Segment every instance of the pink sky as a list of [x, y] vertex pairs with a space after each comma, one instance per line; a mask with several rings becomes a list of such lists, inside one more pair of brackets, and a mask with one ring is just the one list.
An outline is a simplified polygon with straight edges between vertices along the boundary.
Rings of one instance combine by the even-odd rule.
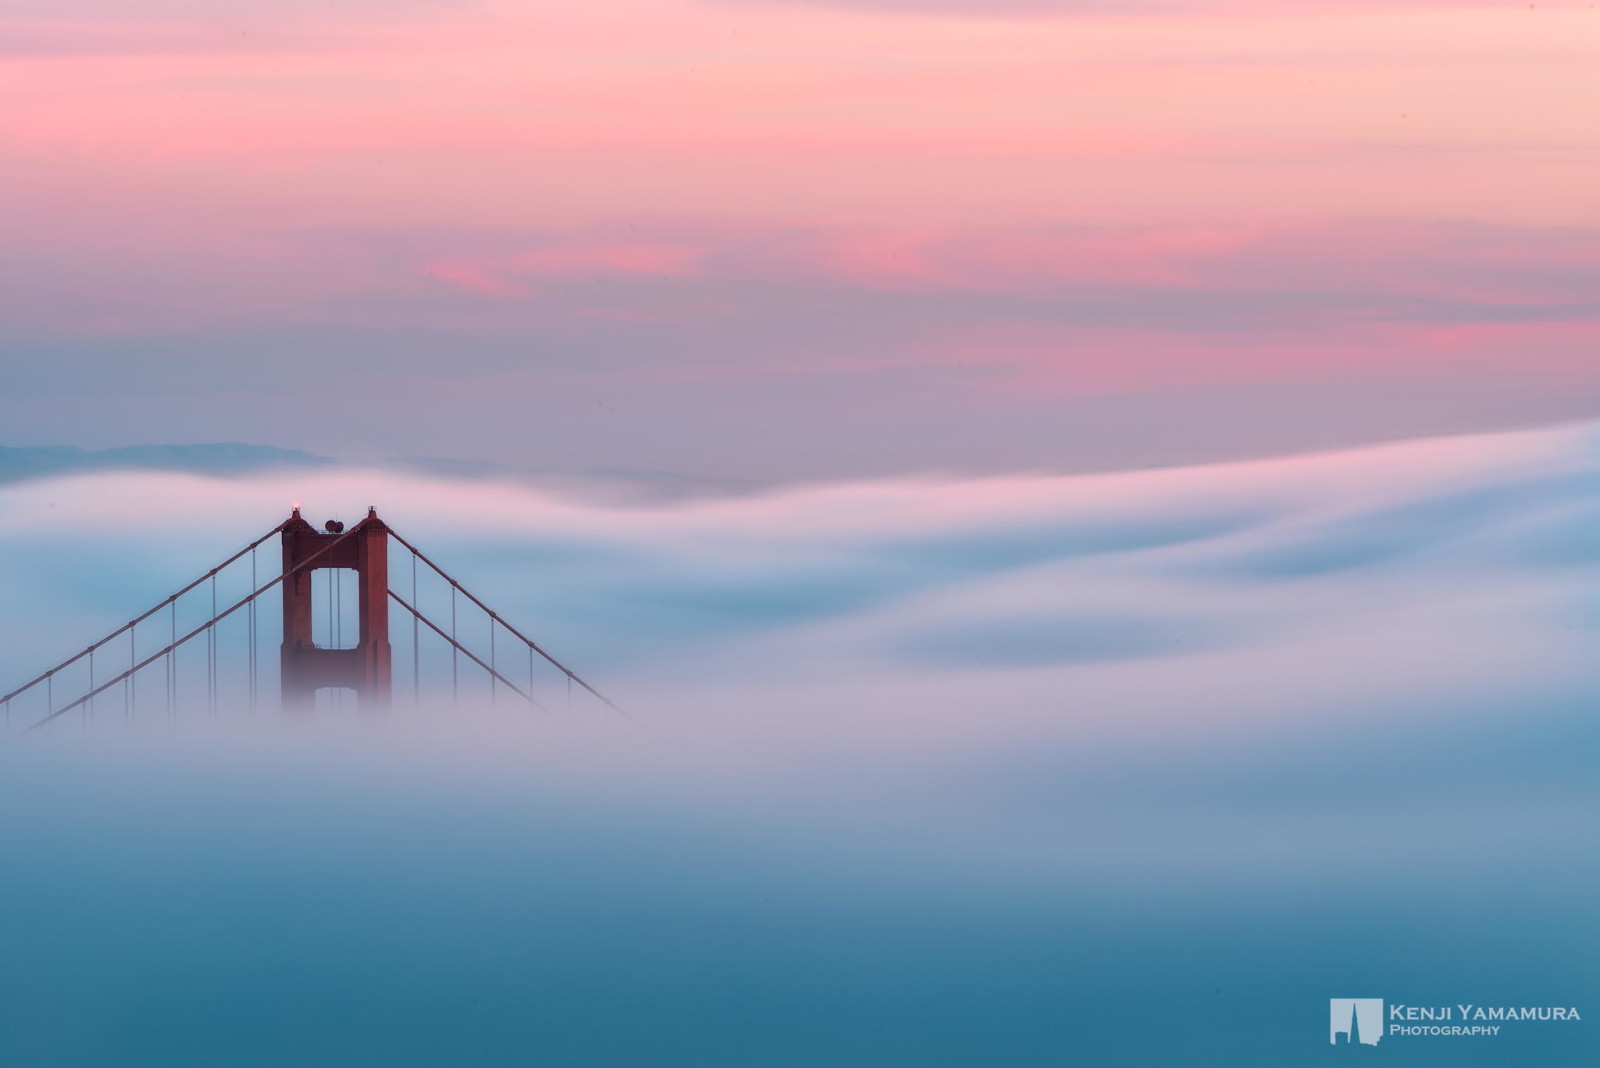
[[[276, 358], [278, 401], [299, 404], [295, 434], [323, 450], [398, 447], [365, 429], [339, 429], [327, 393], [375, 376], [396, 404], [422, 406], [439, 371], [424, 340], [398, 365], [383, 356], [389, 331], [437, 332], [433, 353], [487, 400], [506, 383], [597, 405], [610, 389], [681, 383], [655, 404], [661, 435], [678, 435], [710, 408], [760, 403], [799, 440], [817, 397], [778, 401], [729, 384], [807, 373], [898, 413], [917, 405], [930, 422], [959, 395], [993, 407], [997, 428], [1015, 417], [1017, 386], [1051, 396], [1337, 379], [1372, 391], [1374, 408], [1436, 407], [1415, 429], [1574, 417], [1600, 401], [1600, 199], [1593, 190], [1600, 136], [1586, 105], [1600, 61], [1600, 13], [1587, 5], [1072, 3], [985, 4], [956, 0], [801, 3], [659, 0], [529, 3], [235, 4], [224, 14], [190, 0], [22, 0], [0, 15], [0, 197], [7, 206], [0, 361], [30, 368], [5, 415], [28, 438], [119, 444], [156, 419], [181, 438], [213, 437], [218, 406], [243, 405], [230, 425], [259, 440], [282, 422], [254, 393], [252, 364]], [[126, 422], [75, 424], [73, 389], [145, 361]], [[1436, 376], [1480, 381], [1485, 399], [1518, 376], [1517, 406], [1383, 391]], [[450, 415], [462, 447], [441, 436], [426, 451], [476, 454], [548, 443], [480, 434]], [[194, 393], [193, 364], [218, 381], [201, 416], [178, 416]], [[341, 351], [338, 375], [311, 351]]]

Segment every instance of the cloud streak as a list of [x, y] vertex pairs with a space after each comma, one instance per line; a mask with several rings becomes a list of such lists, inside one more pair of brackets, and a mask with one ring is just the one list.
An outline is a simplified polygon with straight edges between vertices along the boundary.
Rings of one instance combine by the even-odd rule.
[[[1552, 555], [1600, 493], [1591, 428], [1389, 446], [1363, 452], [1212, 467], [1087, 476], [901, 480], [779, 488], [751, 495], [602, 505], [508, 482], [442, 482], [394, 472], [317, 468], [226, 483], [176, 475], [119, 473], [17, 483], [4, 489], [0, 534], [17, 553], [45, 561], [29, 589], [70, 582], [74, 560], [109, 522], [124, 530], [141, 565], [116, 583], [130, 598], [103, 618], [108, 623], [183, 578], [181, 562], [220, 554], [226, 543], [276, 519], [271, 500], [305, 500], [308, 509], [350, 513], [354, 501], [381, 501], [389, 519], [477, 588], [497, 591], [510, 613], [562, 631], [612, 670], [641, 670], [689, 650], [717, 659], [723, 649], [773, 642], [763, 661], [785, 671], [818, 647], [933, 653], [985, 633], [958, 661], [962, 669], [1008, 666], [1006, 635], [1028, 650], [1058, 648], [1063, 665], [1140, 656], [1204, 657], [1205, 647], [1269, 650], [1276, 640], [1338, 628], [1403, 602], [1406, 612], [1446, 611], [1460, 574], [1526, 576], [1529, 591], [1587, 558]], [[175, 555], [172, 525], [194, 532], [195, 544]], [[31, 646], [12, 655], [31, 661], [49, 654]], [[52, 555], [47, 546], [62, 535], [67, 552]], [[1410, 588], [1390, 591], [1396, 573]]]
[[977, 19], [1059, 19], [1082, 18], [1117, 19], [1147, 17], [1208, 17], [1231, 18], [1250, 15], [1292, 17], [1296, 15], [1353, 14], [1376, 14], [1395, 11], [1396, 7], [1411, 7], [1423, 10], [1455, 10], [1497, 6], [1489, 0], [1406, 0], [1401, 6], [1372, 0], [1299, 0], [1286, 4], [1270, 4], [1257, 0], [1001, 0], [991, 3], [974, 0], [722, 0], [731, 3], [791, 5], [849, 9], [882, 14], [909, 16], [950, 16]]
[[[1569, 104], [1589, 87], [1589, 9], [1399, 9], [1383, 13], [1173, 13], [1121, 19], [970, 19], [817, 6], [636, 0], [541, 6], [415, 3], [378, 19], [372, 6], [199, 9], [188, 2], [44, 7], [27, 0], [5, 27], [70, 20], [58, 43], [85, 53], [19, 54], [0, 65], [0, 201], [17, 205], [0, 256], [0, 360], [8, 371], [0, 418], [18, 444], [127, 445], [166, 425], [172, 441], [280, 440], [284, 412], [295, 412], [297, 447], [332, 455], [432, 455], [563, 468], [654, 466], [714, 477], [783, 477], [1047, 463], [1076, 469], [1265, 453], [1434, 433], [1525, 426], [1595, 413], [1596, 259], [1592, 124]], [[126, 54], [93, 54], [114, 37]], [[531, 397], [554, 409], [527, 419]]]

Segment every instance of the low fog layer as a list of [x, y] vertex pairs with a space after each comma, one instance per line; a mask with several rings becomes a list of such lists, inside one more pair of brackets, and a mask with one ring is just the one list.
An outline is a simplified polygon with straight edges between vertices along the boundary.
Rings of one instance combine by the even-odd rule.
[[[23, 483], [0, 489], [0, 598], [9, 616], [0, 669], [17, 681], [120, 624], [281, 519], [298, 499], [311, 519], [358, 520], [368, 506], [628, 709], [640, 727], [541, 681], [545, 712], [475, 696], [459, 707], [401, 690], [391, 716], [247, 714], [235, 689], [220, 712], [122, 723], [114, 697], [92, 731], [75, 716], [0, 749], [0, 847], [13, 864], [0, 892], [0, 934], [30, 966], [0, 981], [18, 1021], [0, 1041], [21, 1063], [162, 1064], [206, 1041], [231, 1065], [525, 1063], [558, 1050], [560, 1064], [1059, 1064], [1069, 1051], [1101, 1065], [1167, 1063], [1219, 1041], [1220, 1006], [1253, 1005], [1250, 1027], [1230, 1032], [1229, 1063], [1282, 1065], [1285, 1049], [1329, 1048], [1303, 1024], [1344, 993], [1562, 1004], [1592, 1001], [1595, 648], [1600, 612], [1600, 435], [1585, 427], [1244, 464], [1100, 476], [842, 483], [672, 504], [604, 503], [511, 485], [338, 468], [256, 480], [120, 473]], [[1490, 1064], [1498, 1047], [1408, 1049], [1412, 1064]], [[1582, 1033], [1535, 1036], [1543, 1063], [1579, 1063]], [[87, 1006], [93, 1022], [65, 1026], [63, 1005]], [[262, 615], [268, 668], [275, 615]]]
[[[1300, 831], [1326, 820], [1321, 836], [1288, 835], [1278, 873], [1316, 867], [1347, 836], [1399, 853], [1428, 822], [1429, 840], [1446, 853], [1461, 822], [1434, 814], [1441, 805], [1469, 810], [1510, 790], [1529, 812], [1561, 812], [1594, 779], [1570, 747], [1593, 734], [1581, 713], [1600, 627], [1600, 438], [1588, 428], [1422, 442], [1288, 460], [1098, 476], [832, 483], [771, 493], [666, 504], [602, 504], [531, 490], [527, 485], [427, 480], [384, 471], [319, 470], [256, 480], [123, 473], [19, 484], [0, 495], [1, 580], [16, 625], [2, 655], [8, 680], [25, 676], [123, 621], [281, 518], [292, 501], [320, 518], [359, 519], [367, 504], [524, 629], [628, 707], [643, 731], [583, 702], [550, 710], [418, 714], [404, 693], [390, 731], [428, 739], [428, 752], [543, 765], [546, 783], [595, 777], [645, 787], [740, 798], [746, 814], [770, 798], [787, 807], [792, 791], [819, 791], [810, 814], [856, 818], [858, 805], [919, 821], [1025, 814], [1012, 844], [1027, 864], [1052, 868], [1031, 835], [1076, 829], [1115, 853], [1115, 821], [1144, 813], [1289, 814]], [[1214, 844], [1243, 858], [1259, 846], [1249, 835]], [[1007, 835], [973, 840], [986, 851], [1007, 848]]]

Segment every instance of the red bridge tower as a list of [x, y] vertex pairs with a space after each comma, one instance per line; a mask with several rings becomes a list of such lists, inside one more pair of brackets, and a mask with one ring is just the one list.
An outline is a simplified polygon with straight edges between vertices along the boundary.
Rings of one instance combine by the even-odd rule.
[[[387, 553], [389, 530], [373, 510], [349, 533], [318, 531], [303, 519], [297, 506], [282, 530], [283, 567], [286, 574], [315, 555], [316, 559], [283, 580], [283, 641], [281, 649], [281, 685], [284, 706], [310, 707], [318, 689], [334, 687], [354, 688], [363, 708], [383, 709], [390, 704], [392, 676], [388, 621]], [[345, 649], [320, 647], [314, 643], [312, 624], [312, 572], [328, 567], [356, 570], [358, 631], [356, 646]]]

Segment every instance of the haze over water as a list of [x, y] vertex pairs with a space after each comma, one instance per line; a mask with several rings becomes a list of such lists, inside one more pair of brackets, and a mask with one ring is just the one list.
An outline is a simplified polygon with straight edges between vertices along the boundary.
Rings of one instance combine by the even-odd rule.
[[123, 622], [304, 503], [309, 517], [359, 518], [367, 505], [627, 708], [641, 728], [595, 707], [400, 707], [383, 720], [342, 712], [301, 720], [240, 712], [85, 731], [74, 721], [0, 749], [0, 1058], [9, 1064], [94, 1065], [965, 1065], [1334, 1064], [1362, 1054], [1399, 1065], [1589, 1064], [1595, 1024], [1509, 1024], [1496, 1039], [1391, 1039], [1359, 1052], [1327, 1045], [1327, 998], [1374, 995], [1415, 1004], [1594, 1005], [1596, 992], [1594, 643], [1600, 626], [1600, 430], [1586, 425], [1243, 464], [1071, 477], [923, 478], [798, 485], [757, 494], [664, 501], [564, 496], [512, 482], [455, 482], [347, 467], [228, 481], [135, 472], [17, 483], [0, 489], [0, 559], [0, 599], [23, 618], [0, 655], [9, 684]]

